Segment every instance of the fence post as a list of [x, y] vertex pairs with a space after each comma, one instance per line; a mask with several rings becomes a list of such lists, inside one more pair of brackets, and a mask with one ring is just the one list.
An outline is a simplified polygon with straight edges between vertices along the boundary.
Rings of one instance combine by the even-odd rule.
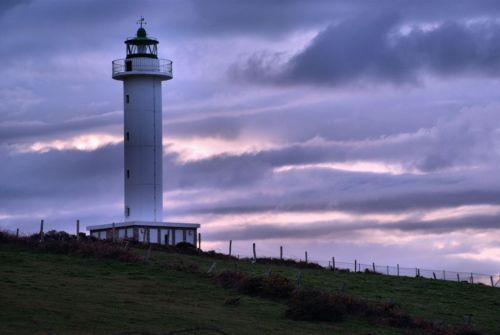
[[443, 272], [443, 280], [446, 280], [446, 274], [444, 269]]
[[332, 257], [332, 271], [335, 271], [335, 257]]
[[308, 254], [306, 250], [305, 253], [305, 263], [308, 263]]
[[256, 253], [256, 246], [254, 242], [253, 245], [253, 255], [255, 262], [257, 260]]
[[387, 264], [387, 275], [389, 275], [389, 266]]
[[354, 265], [354, 272], [357, 272], [357, 261], [355, 258]]
[[149, 260], [152, 248], [152, 245], [149, 245], [149, 248], [148, 248], [146, 253], [144, 262], [147, 263], [149, 262]]
[[433, 272], [433, 279], [436, 280], [437, 279], [436, 276], [435, 272]]
[[457, 274], [457, 282], [461, 283], [460, 282], [460, 277], [458, 272]]
[[473, 274], [471, 271], [471, 276], [470, 279], [472, 285], [474, 282]]
[[19, 236], [19, 228], [17, 228], [16, 233], [16, 238], [20, 237]]
[[422, 276], [420, 274], [420, 269], [418, 269], [418, 277]]
[[495, 287], [493, 279], [493, 276], [490, 276], [491, 286], [494, 287]]
[[283, 248], [284, 247], [280, 246], [280, 260], [283, 260]]
[[372, 266], [373, 271], [375, 274], [376, 270], [375, 264], [373, 261]]
[[[115, 224], [113, 221], [112, 226], [112, 242], [115, 243]], [[148, 235], [148, 242], [149, 240], [149, 229], [146, 230], [146, 231]]]
[[76, 224], [76, 234], [77, 240], [80, 240], [80, 221], [81, 220], [77, 219]]
[[198, 233], [198, 250], [202, 251], [201, 250], [201, 233]]
[[229, 243], [229, 256], [231, 256], [232, 252], [232, 240], [230, 240]]
[[43, 242], [44, 238], [44, 221], [42, 218], [40, 225], [40, 242]]
[[397, 274], [398, 278], [400, 274], [399, 268], [399, 264], [397, 264]]

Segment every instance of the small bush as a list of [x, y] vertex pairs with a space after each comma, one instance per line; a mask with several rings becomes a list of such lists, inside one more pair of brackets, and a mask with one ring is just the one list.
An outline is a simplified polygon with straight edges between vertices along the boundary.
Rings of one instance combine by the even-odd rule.
[[278, 274], [274, 274], [268, 277], [256, 277], [248, 275], [245, 273], [237, 271], [224, 271], [214, 277], [213, 281], [220, 287], [237, 289], [241, 293], [253, 296], [259, 296], [271, 298], [276, 298], [280, 299], [289, 298], [294, 290], [294, 286], [288, 278]]
[[255, 296], [262, 295], [264, 291], [264, 281], [263, 277], [244, 276], [239, 282], [237, 288], [241, 293], [246, 294], [251, 296]]
[[336, 301], [330, 294], [317, 290], [297, 290], [292, 295], [288, 302], [285, 314], [288, 318], [295, 320], [314, 321], [340, 321], [344, 319], [346, 312], [345, 306]]
[[290, 298], [295, 288], [294, 284], [286, 277], [278, 274], [273, 274], [265, 279], [264, 277], [263, 284], [263, 290], [261, 295], [269, 297], [277, 298], [281, 299]]
[[227, 271], [227, 270], [222, 272], [213, 278], [214, 283], [223, 288], [229, 289], [228, 288], [238, 289], [240, 284], [239, 284], [241, 280], [247, 276], [245, 273], [236, 271]]

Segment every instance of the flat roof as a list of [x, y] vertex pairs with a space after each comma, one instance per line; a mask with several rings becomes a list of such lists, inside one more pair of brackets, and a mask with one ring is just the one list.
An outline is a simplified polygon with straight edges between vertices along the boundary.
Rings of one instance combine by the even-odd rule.
[[[115, 228], [125, 227], [140, 226], [156, 227], [177, 228], [200, 228], [200, 224], [194, 223], [186, 223], [164, 222], [140, 221], [132, 221], [128, 222], [122, 222], [114, 223]], [[87, 230], [96, 230], [113, 228], [113, 223], [110, 224], [96, 225], [86, 227]]]

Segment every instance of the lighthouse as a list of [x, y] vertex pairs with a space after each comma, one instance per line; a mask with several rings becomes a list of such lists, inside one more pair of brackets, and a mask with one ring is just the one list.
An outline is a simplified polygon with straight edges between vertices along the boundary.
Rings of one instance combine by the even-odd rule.
[[125, 39], [126, 53], [126, 58], [112, 61], [112, 78], [123, 82], [124, 124], [123, 140], [124, 144], [124, 197], [123, 222], [110, 225], [92, 226], [87, 227], [93, 236], [100, 238], [111, 238], [116, 239], [129, 238], [144, 242], [164, 244], [176, 244], [180, 242], [196, 243], [198, 224], [184, 223], [173, 223], [163, 222], [163, 170], [162, 166], [163, 152], [162, 139], [163, 135], [162, 124], [162, 82], [173, 79], [172, 61], [158, 57], [158, 40], [148, 35], [144, 27], [144, 17], [137, 22], [140, 26], [134, 36]]

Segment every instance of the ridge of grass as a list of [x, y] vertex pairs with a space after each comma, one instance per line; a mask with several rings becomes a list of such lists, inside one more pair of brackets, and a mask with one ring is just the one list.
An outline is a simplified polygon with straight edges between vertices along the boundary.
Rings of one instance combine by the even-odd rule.
[[[499, 314], [500, 290], [480, 285], [444, 282], [417, 278], [374, 276], [356, 273], [335, 273], [314, 266], [261, 259], [254, 263], [214, 253], [199, 253], [190, 249], [174, 248], [160, 248], [151, 251], [148, 265], [140, 262], [148, 252], [142, 245], [132, 248], [125, 260], [82, 257], [75, 255], [57, 255], [46, 252], [46, 248], [38, 252], [24, 246], [0, 240], [0, 334], [7, 334], [124, 334], [172, 334], [184, 330], [186, 334], [326, 334], [399, 334], [402, 329], [348, 317], [341, 323], [294, 321], [285, 318], [286, 305], [280, 300], [243, 295], [235, 290], [227, 290], [213, 285], [209, 279], [217, 273], [236, 270], [251, 276], [268, 276], [270, 271], [295, 283], [296, 273], [301, 272], [301, 286], [310, 289], [348, 292], [372, 303], [385, 303], [390, 300], [414, 316], [444, 324], [461, 325], [465, 314], [472, 314], [473, 325], [486, 334], [500, 334], [500, 318]], [[212, 267], [212, 274], [206, 273]]]

